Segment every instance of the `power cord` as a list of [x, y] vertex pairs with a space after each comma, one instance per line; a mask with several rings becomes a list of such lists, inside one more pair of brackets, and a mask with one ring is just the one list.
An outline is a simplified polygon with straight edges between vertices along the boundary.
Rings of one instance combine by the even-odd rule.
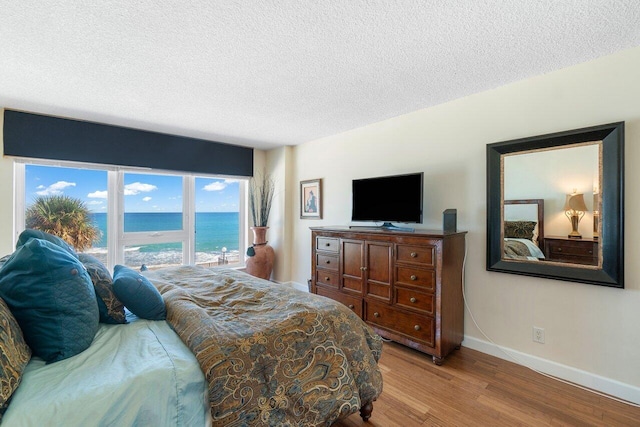
[[528, 365], [495, 343], [482, 329], [477, 322], [468, 304], [466, 296], [465, 263], [466, 264], [467, 255], [466, 234], [465, 237], [465, 251], [462, 266], [462, 292], [464, 305], [473, 323], [483, 336], [492, 344], [502, 352], [518, 364], [527, 368], [541, 375], [578, 388], [592, 393], [602, 397], [608, 398], [621, 403], [636, 407], [640, 407], [640, 405], [638, 404], [587, 388], [575, 383], [565, 380], [543, 372]]

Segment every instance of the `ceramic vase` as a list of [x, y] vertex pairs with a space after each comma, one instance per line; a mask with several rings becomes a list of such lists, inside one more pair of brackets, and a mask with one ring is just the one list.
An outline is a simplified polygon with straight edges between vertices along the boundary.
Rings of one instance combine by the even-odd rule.
[[[268, 243], [266, 239], [266, 234], [268, 227], [250, 227], [254, 234], [253, 246], [248, 251], [248, 257], [246, 261], [246, 272], [254, 276], [268, 280], [270, 279], [273, 268], [273, 263], [275, 258], [275, 254], [273, 248]], [[249, 254], [253, 251], [253, 255]]]

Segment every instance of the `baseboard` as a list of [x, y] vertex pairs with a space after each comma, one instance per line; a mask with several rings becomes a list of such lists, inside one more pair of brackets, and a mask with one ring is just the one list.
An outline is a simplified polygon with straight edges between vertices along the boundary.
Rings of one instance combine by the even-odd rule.
[[569, 366], [561, 364], [504, 347], [495, 345], [490, 342], [467, 336], [465, 336], [462, 346], [525, 366], [563, 380], [630, 402], [640, 405], [640, 387], [635, 386], [591, 373]]

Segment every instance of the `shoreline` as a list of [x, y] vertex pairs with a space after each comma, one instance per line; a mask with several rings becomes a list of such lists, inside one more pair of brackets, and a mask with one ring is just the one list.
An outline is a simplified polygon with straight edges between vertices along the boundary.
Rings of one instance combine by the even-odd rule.
[[[135, 269], [139, 269], [144, 265], [148, 268], [157, 268], [169, 266], [182, 265], [183, 255], [182, 251], [169, 250], [149, 252], [140, 252], [138, 247], [125, 251], [124, 265]], [[232, 250], [224, 253], [220, 252], [196, 252], [195, 257], [195, 264], [208, 267], [222, 265], [240, 264], [240, 253], [236, 250]], [[107, 252], [106, 248], [91, 248], [83, 252], [94, 257], [104, 264], [107, 264]]]

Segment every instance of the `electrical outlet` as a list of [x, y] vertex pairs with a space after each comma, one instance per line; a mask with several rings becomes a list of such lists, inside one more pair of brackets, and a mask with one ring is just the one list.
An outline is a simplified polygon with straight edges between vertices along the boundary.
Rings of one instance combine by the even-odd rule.
[[544, 328], [534, 327], [533, 328], [533, 341], [536, 342], [543, 344], [545, 343], [545, 335]]

